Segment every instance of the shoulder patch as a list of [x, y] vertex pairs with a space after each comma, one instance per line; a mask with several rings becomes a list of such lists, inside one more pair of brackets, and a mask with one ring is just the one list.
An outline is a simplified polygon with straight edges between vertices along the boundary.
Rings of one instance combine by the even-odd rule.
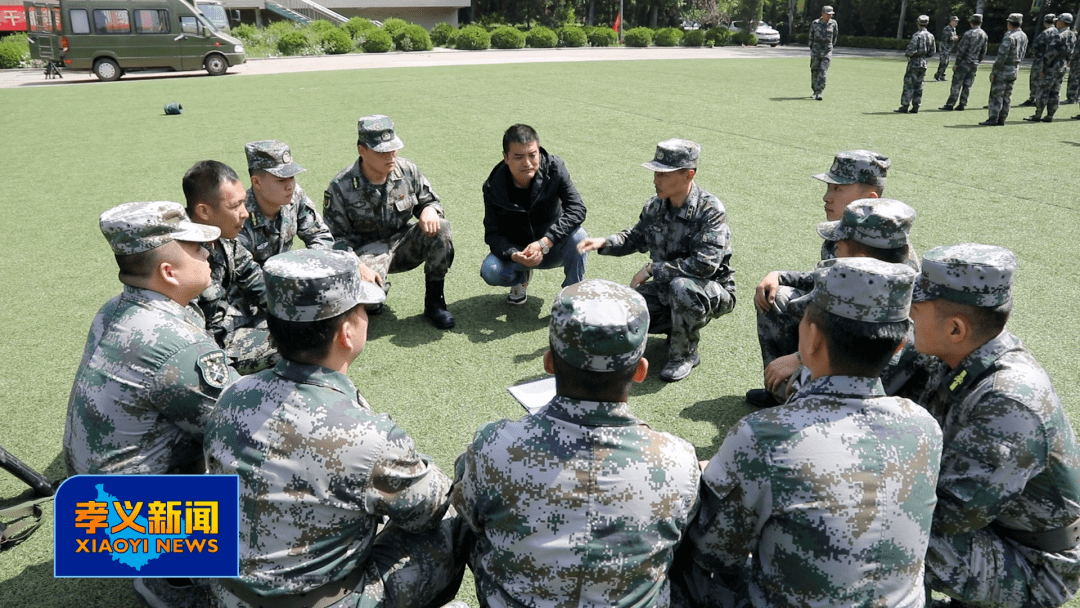
[[219, 389], [223, 389], [228, 385], [230, 377], [229, 367], [225, 353], [221, 350], [217, 350], [203, 355], [197, 360], [197, 366], [204, 382], [210, 386]]

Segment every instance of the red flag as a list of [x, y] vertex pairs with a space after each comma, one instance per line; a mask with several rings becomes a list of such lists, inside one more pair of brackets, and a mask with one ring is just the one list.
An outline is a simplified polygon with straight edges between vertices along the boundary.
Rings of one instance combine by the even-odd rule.
[[620, 31], [621, 21], [621, 14], [617, 14], [613, 27], [614, 32], [618, 32]]

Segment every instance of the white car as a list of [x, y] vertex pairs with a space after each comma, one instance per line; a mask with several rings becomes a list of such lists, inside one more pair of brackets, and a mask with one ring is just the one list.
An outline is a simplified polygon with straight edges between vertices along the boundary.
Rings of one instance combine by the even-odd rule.
[[[755, 33], [758, 40], [758, 44], [767, 44], [772, 47], [778, 46], [780, 39], [780, 33], [764, 21], [759, 21]], [[743, 31], [745, 25], [740, 21], [733, 21], [726, 28], [735, 32]]]

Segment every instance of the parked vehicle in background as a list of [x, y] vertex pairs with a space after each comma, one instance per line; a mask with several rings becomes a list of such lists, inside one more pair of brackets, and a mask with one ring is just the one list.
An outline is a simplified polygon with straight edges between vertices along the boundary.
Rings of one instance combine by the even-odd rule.
[[230, 22], [227, 11], [221, 0], [196, 0], [195, 5], [214, 26], [219, 30], [227, 34], [231, 32]]
[[61, 53], [59, 45], [62, 31], [60, 7], [58, 3], [38, 0], [24, 2], [24, 14], [31, 58], [55, 63], [59, 62]]
[[145, 70], [193, 70], [204, 69], [211, 75], [223, 75], [229, 67], [246, 62], [243, 44], [239, 40], [221, 31], [198, 9], [186, 0], [59, 0], [59, 4], [49, 4], [44, 0], [26, 0], [24, 4], [28, 23], [35, 20], [52, 28], [51, 33], [43, 29], [31, 44], [31, 54], [37, 53], [36, 58], [48, 59], [46, 53], [52, 53], [62, 68], [73, 70], [92, 70], [101, 81], [118, 80], [125, 72]]
[[[778, 31], [765, 22], [759, 21], [754, 33], [758, 40], [758, 44], [767, 44], [772, 47], [778, 46], [780, 39], [780, 35]], [[726, 28], [734, 32], [740, 32], [745, 30], [745, 23], [740, 21], [733, 21]]]

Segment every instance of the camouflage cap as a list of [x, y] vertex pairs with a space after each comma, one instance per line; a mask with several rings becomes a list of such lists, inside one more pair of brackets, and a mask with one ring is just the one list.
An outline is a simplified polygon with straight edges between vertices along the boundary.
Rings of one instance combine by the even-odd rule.
[[650, 318], [645, 300], [636, 290], [607, 280], [591, 279], [564, 288], [554, 300], [549, 328], [551, 345], [554, 352], [571, 366], [584, 370], [605, 372], [624, 369], [636, 364], [644, 353]]
[[848, 319], [871, 323], [898, 322], [908, 319], [913, 286], [917, 273], [905, 264], [894, 264], [867, 257], [853, 258], [837, 258], [820, 261], [814, 273], [814, 288], [809, 294], [798, 299], [811, 302], [823, 310]]
[[959, 21], [959, 17], [956, 15], [952, 15], [949, 19], [950, 22], [957, 21]]
[[913, 208], [897, 200], [884, 198], [867, 198], [854, 201], [845, 208], [839, 220], [819, 223], [817, 228], [819, 236], [830, 241], [838, 241], [850, 239], [869, 246], [886, 249], [894, 249], [904, 247], [908, 244], [908, 236], [916, 214]]
[[924, 255], [920, 273], [916, 282], [913, 299], [916, 303], [937, 299], [945, 299], [963, 304], [981, 307], [995, 307], [1010, 301], [1013, 278], [1017, 265], [1017, 258], [1010, 250], [997, 246], [969, 243], [935, 247]]
[[1043, 16], [1043, 23], [1050, 24], [1052, 24], [1055, 20], [1057, 16], [1053, 13], [1049, 13]]
[[1018, 26], [1022, 25], [1023, 19], [1023, 13], [1010, 13], [1007, 18], [1007, 22]]
[[301, 322], [312, 322], [327, 319], [348, 311], [359, 304], [375, 304], [385, 301], [385, 292], [373, 283], [362, 280], [359, 270], [359, 259], [352, 252], [333, 250], [300, 249], [279, 254], [270, 258], [264, 267], [268, 313], [282, 320]]
[[306, 170], [293, 161], [289, 146], [282, 142], [274, 140], [265, 140], [247, 143], [245, 149], [249, 172], [260, 170], [282, 178], [292, 177]]
[[822, 9], [822, 13], [831, 15], [835, 14], [834, 8], [833, 7], [829, 5], [825, 5]]
[[186, 214], [183, 206], [176, 202], [160, 201], [134, 202], [122, 204], [102, 213], [99, 219], [100, 228], [115, 255], [130, 255], [148, 251], [175, 240], [195, 242], [212, 242], [220, 237], [220, 229], [213, 226], [191, 222]]
[[920, 25], [925, 25], [929, 23], [929, 17], [926, 15], [919, 15], [917, 18], [917, 23]]
[[384, 115], [372, 115], [363, 117], [358, 120], [358, 142], [366, 147], [371, 149], [375, 152], [383, 153], [401, 149], [405, 146], [401, 139], [396, 136], [393, 120]]
[[969, 18], [969, 23], [977, 24], [981, 24], [983, 20], [983, 15], [978, 13], [974, 13]]
[[1073, 17], [1071, 13], [1065, 12], [1057, 16], [1057, 20], [1059, 20], [1066, 24], [1071, 25], [1073, 22]]
[[827, 173], [812, 176], [827, 183], [844, 185], [849, 184], [860, 183], [884, 187], [888, 170], [891, 164], [890, 159], [878, 153], [867, 150], [853, 150], [839, 153], [835, 156], [833, 164]]
[[694, 142], [683, 139], [670, 139], [658, 143], [653, 161], [642, 163], [641, 166], [652, 171], [665, 172], [670, 172], [682, 169], [696, 169], [701, 147]]

